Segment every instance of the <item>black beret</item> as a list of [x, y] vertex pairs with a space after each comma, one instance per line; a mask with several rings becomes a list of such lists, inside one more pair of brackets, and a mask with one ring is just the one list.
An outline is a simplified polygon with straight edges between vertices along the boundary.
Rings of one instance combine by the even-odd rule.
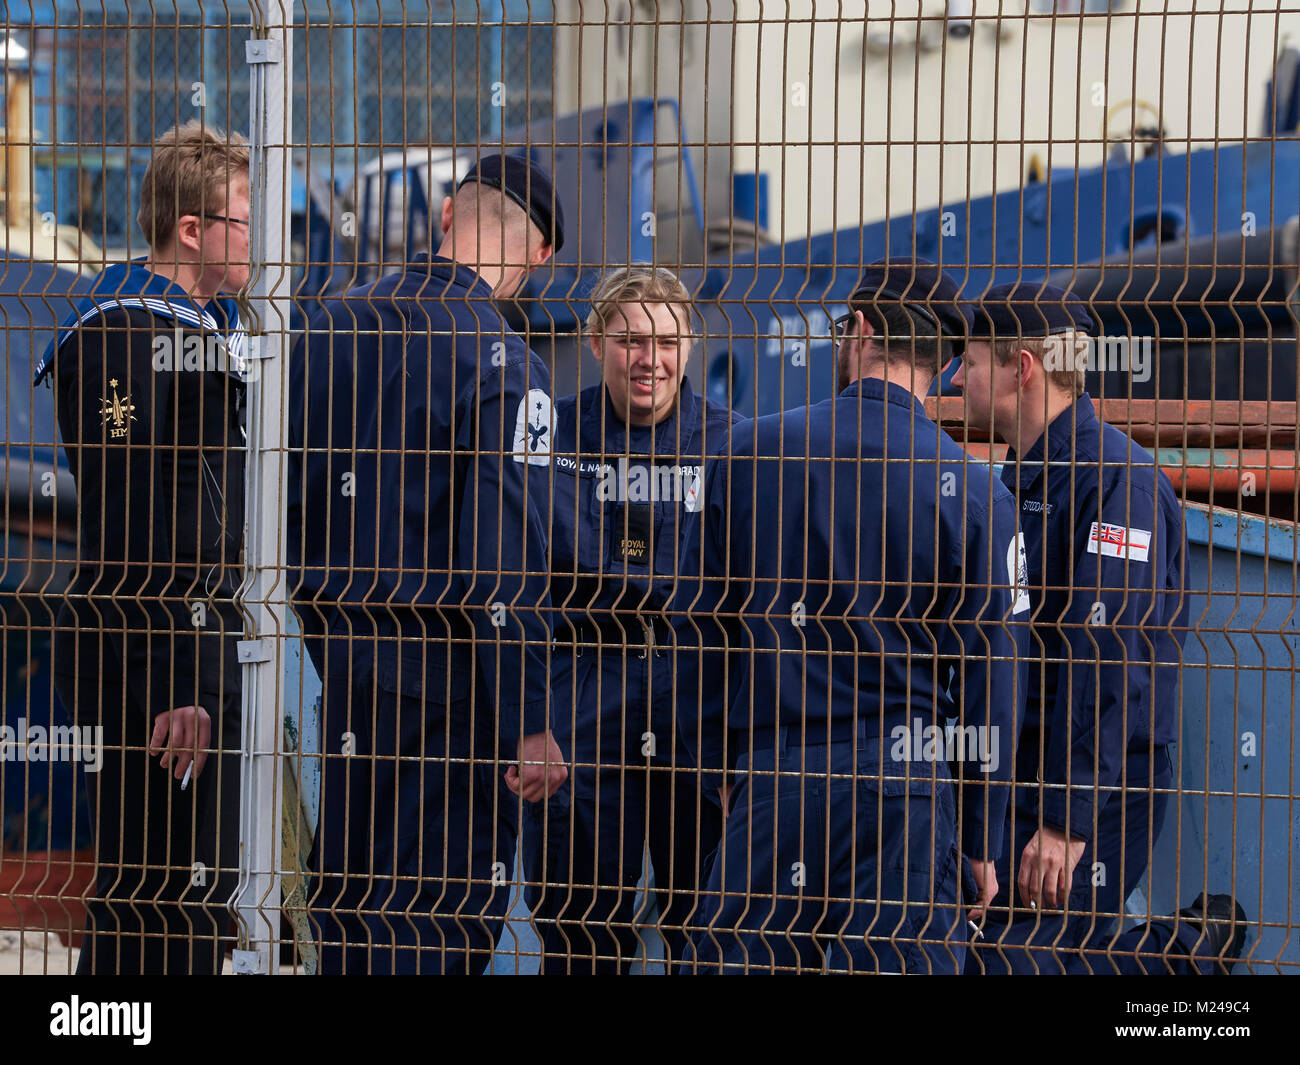
[[555, 196], [550, 176], [541, 166], [527, 158], [498, 154], [482, 156], [457, 185], [458, 190], [468, 183], [474, 182], [500, 190], [528, 213], [530, 218], [551, 244], [553, 252], [558, 252], [563, 245], [564, 235], [563, 213], [559, 200]]
[[959, 285], [935, 263], [920, 258], [896, 257], [877, 261], [867, 267], [849, 299], [849, 305], [861, 309], [865, 304], [891, 302], [900, 303], [931, 322], [942, 335], [950, 339], [956, 353], [962, 352], [970, 324], [971, 312], [959, 305]]
[[1094, 320], [1081, 300], [1064, 289], [1039, 282], [1020, 282], [997, 285], [988, 290], [975, 308], [975, 322], [971, 336], [982, 339], [996, 337], [1007, 339], [1043, 337], [1072, 330], [1093, 334], [1096, 327]]

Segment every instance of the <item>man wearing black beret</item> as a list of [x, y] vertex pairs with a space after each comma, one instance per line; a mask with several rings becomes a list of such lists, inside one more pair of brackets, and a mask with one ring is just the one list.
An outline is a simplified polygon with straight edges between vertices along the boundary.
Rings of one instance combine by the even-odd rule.
[[322, 972], [440, 973], [481, 971], [490, 959], [509, 903], [520, 798], [533, 803], [553, 794], [566, 778], [563, 755], [550, 733], [546, 482], [553, 426], [548, 369], [503, 319], [493, 300], [510, 296], [563, 242], [563, 218], [546, 173], [523, 158], [484, 157], [442, 205], [443, 244], [397, 272], [324, 303], [311, 319], [291, 363], [289, 544], [292, 592], [310, 656], [323, 682], [321, 805], [314, 860], [320, 882], [310, 905], [320, 931]]
[[1016, 791], [996, 872], [1010, 892], [993, 902], [984, 936], [968, 958], [966, 972], [1014, 973], [1210, 971], [1213, 955], [1236, 957], [1243, 943], [1244, 915], [1228, 896], [1201, 897], [1180, 923], [1155, 921], [1112, 939], [1112, 926], [1146, 871], [1151, 845], [1162, 824], [1173, 777], [1168, 746], [1178, 738], [1178, 666], [1187, 619], [1184, 526], [1180, 501], [1153, 456], [1117, 429], [1099, 421], [1083, 381], [1091, 362], [1093, 321], [1081, 301], [1059, 288], [1034, 282], [996, 286], [981, 301], [968, 350], [952, 383], [963, 391], [967, 424], [989, 431], [1010, 445], [1001, 479], [1016, 496], [1025, 548], [1033, 630], [1025, 717], [1017, 754]]

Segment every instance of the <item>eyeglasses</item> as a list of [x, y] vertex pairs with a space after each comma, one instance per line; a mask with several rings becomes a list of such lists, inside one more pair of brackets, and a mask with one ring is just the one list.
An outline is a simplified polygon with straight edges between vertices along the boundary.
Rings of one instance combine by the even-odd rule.
[[250, 227], [250, 220], [215, 214], [205, 214], [201, 216], [207, 220], [218, 221], [242, 225], [246, 227]]
[[839, 343], [849, 336], [856, 322], [856, 312], [851, 312], [832, 320], [832, 337], [835, 344]]
[[[856, 321], [857, 312], [852, 312], [832, 320], [832, 335], [833, 341], [836, 345], [851, 335], [852, 330]], [[903, 305], [908, 312], [919, 317], [932, 326], [938, 335], [942, 339], [944, 332], [937, 319], [928, 309], [915, 303], [908, 302]], [[886, 293], [889, 297], [894, 297], [894, 293]], [[900, 336], [894, 339], [908, 339]], [[927, 336], [918, 339], [932, 339]]]

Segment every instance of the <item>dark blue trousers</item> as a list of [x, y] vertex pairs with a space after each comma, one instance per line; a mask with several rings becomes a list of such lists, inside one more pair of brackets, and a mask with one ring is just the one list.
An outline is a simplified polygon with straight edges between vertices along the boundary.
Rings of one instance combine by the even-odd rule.
[[491, 736], [491, 710], [472, 716], [465, 701], [447, 705], [432, 698], [442, 684], [426, 683], [416, 670], [355, 662], [326, 673], [323, 697], [321, 812], [313, 858], [317, 889], [308, 903], [320, 940], [320, 972], [330, 974], [429, 974], [482, 972], [489, 963], [510, 903], [519, 799], [506, 789], [501, 779], [515, 752], [497, 752]]
[[705, 865], [721, 834], [721, 812], [704, 790], [721, 779], [706, 781], [683, 761], [686, 756], [675, 731], [674, 701], [697, 698], [694, 683], [683, 678], [690, 672], [670, 651], [618, 646], [577, 648], [561, 644], [555, 651], [552, 701], [557, 739], [570, 762], [570, 780], [550, 801], [525, 806], [523, 856], [528, 901], [543, 950], [542, 973], [627, 973], [644, 941], [637, 928], [647, 918], [634, 907], [646, 849], [653, 869], [653, 889], [646, 898], [659, 904], [658, 930], [664, 939], [670, 967], [683, 957], [688, 943], [685, 928], [695, 917]]
[[[147, 686], [127, 676], [114, 654], [81, 655], [76, 676], [55, 672], [53, 682], [60, 699], [80, 726], [99, 725], [103, 730], [103, 761], [99, 773], [85, 777], [95, 829], [97, 876], [87, 904], [89, 919], [77, 969], [77, 975], [208, 975], [221, 973], [226, 948], [233, 940], [229, 902], [238, 883], [241, 695], [237, 688], [198, 693], [211, 719], [213, 748], [202, 773], [185, 789], [147, 752], [156, 714], [172, 707], [149, 706]], [[72, 669], [71, 657], [58, 663]]]
[[753, 757], [741, 756], [722, 843], [713, 863], [707, 889], [708, 909], [693, 932], [694, 953], [682, 967], [686, 972], [737, 973], [807, 972], [960, 973], [965, 958], [966, 933], [959, 900], [961, 874], [955, 836], [955, 798], [951, 780], [884, 779], [904, 775], [898, 763], [882, 758], [879, 739], [823, 745], [788, 743], [783, 729], [770, 740], [754, 741]]
[[[1127, 768], [1127, 791], [1113, 795], [1102, 808], [1095, 837], [1088, 843], [1077, 866], [1066, 910], [1042, 915], [1021, 905], [1016, 880], [1024, 848], [1037, 830], [1038, 787], [1021, 785], [1016, 787], [1015, 832], [1007, 825], [1005, 838], [1010, 841], [998, 863], [999, 896], [984, 928], [984, 938], [973, 945], [966, 973], [1011, 974], [1120, 974], [1125, 975], [1210, 973], [1213, 961], [1195, 954], [1201, 938], [1197, 927], [1186, 922], [1154, 921], [1115, 935], [1114, 927], [1125, 900], [1144, 877], [1152, 843], [1163, 823], [1169, 796], [1151, 789], [1170, 789], [1174, 777], [1166, 748], [1160, 747], [1154, 754], [1154, 774], [1148, 753], [1131, 754]], [[1038, 759], [1038, 743], [1022, 739], [1021, 756]], [[1032, 777], [1034, 772], [1022, 764], [1018, 778]]]

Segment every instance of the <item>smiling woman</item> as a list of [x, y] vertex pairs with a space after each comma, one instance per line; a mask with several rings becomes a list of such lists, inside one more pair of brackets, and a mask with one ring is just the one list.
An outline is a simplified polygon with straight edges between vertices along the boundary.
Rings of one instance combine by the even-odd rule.
[[691, 634], [676, 631], [670, 605], [680, 578], [691, 571], [690, 537], [700, 519], [705, 460], [727, 445], [733, 412], [696, 395], [684, 373], [693, 346], [691, 297], [673, 272], [648, 266], [634, 266], [607, 273], [592, 294], [587, 331], [604, 380], [555, 403], [552, 527], [550, 544], [551, 600], [559, 608], [550, 688], [557, 740], [574, 763], [566, 790], [544, 810], [542, 804], [527, 807], [523, 846], [528, 899], [542, 943], [542, 972], [628, 972], [645, 943], [644, 918], [634, 906], [647, 848], [660, 918], [657, 924], [670, 968], [689, 953], [687, 930], [696, 905], [705, 860], [721, 836], [721, 811], [691, 761], [688, 744], [695, 728], [678, 729], [677, 708], [692, 705], [701, 685], [709, 698], [721, 698], [720, 669], [705, 674]]
[[590, 296], [592, 308], [586, 323], [593, 355], [601, 365], [604, 383], [614, 408], [628, 424], [640, 426], [656, 425], [670, 415], [677, 405], [682, 380], [692, 347], [690, 295], [675, 274], [662, 268], [635, 266], [607, 273]]

